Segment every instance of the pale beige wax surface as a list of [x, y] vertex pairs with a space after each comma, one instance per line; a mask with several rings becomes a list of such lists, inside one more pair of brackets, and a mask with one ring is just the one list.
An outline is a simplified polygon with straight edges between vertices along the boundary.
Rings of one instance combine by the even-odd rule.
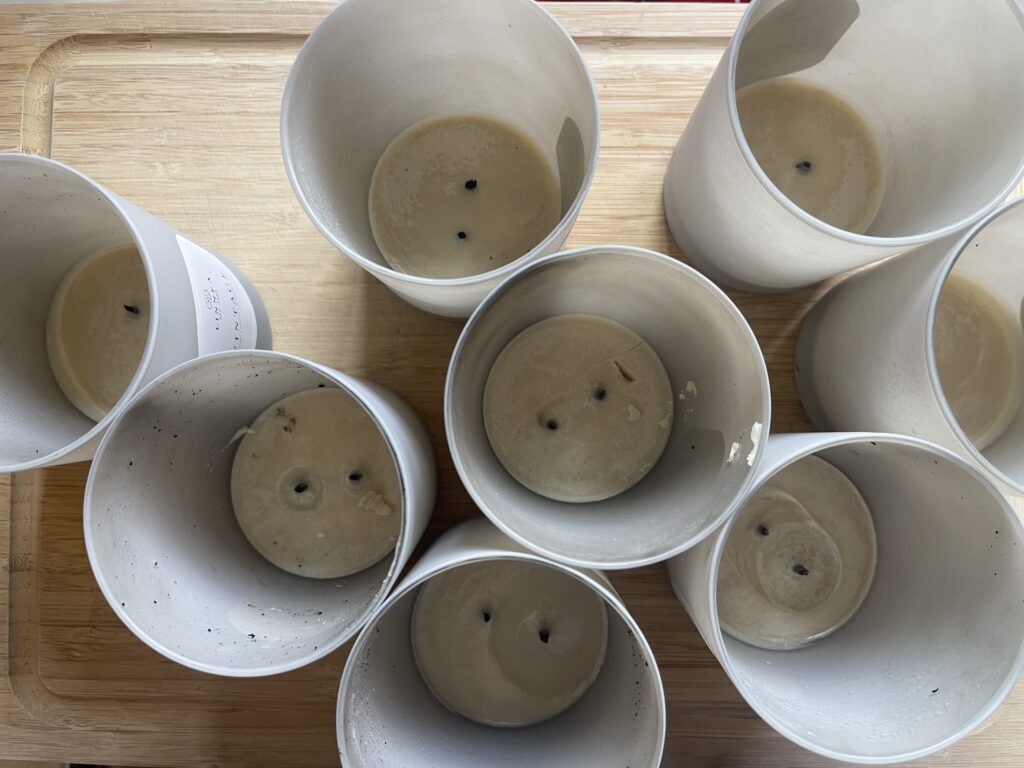
[[870, 512], [855, 486], [835, 467], [814, 455], [796, 461], [770, 478], [740, 510], [727, 539], [719, 570], [717, 603], [722, 629], [733, 637], [759, 647], [780, 650], [797, 648], [835, 631], [854, 615], [869, 591], [876, 564], [876, 539]]
[[398, 471], [387, 442], [372, 418], [350, 394], [337, 388], [320, 388], [294, 394], [272, 405], [253, 422], [238, 445], [231, 473], [231, 492], [235, 515], [244, 534], [261, 555], [278, 567], [298, 575], [317, 578], [331, 578], [349, 575], [375, 564], [394, 549], [400, 529], [402, 501]]
[[456, 114], [431, 118], [417, 123], [396, 137], [381, 155], [373, 175], [369, 197], [369, 211], [372, 233], [387, 264], [400, 272], [432, 278], [458, 278], [492, 271], [526, 254], [552, 231], [561, 218], [559, 182], [541, 147], [522, 129], [500, 118], [482, 114]]
[[743, 133], [759, 165], [784, 195], [809, 214], [840, 229], [855, 233], [866, 233], [877, 215], [884, 190], [884, 172], [879, 148], [867, 123], [850, 104], [825, 88], [796, 78], [787, 77], [761, 81], [745, 87], [735, 95]]
[[943, 393], [960, 427], [978, 450], [983, 450], [1001, 436], [1015, 417], [1020, 407], [1024, 380], [1024, 364], [1021, 353], [1021, 335], [1017, 319], [985, 288], [970, 278], [953, 273], [949, 277], [940, 294], [934, 320], [932, 341], [938, 375]]
[[99, 421], [111, 410], [124, 393], [139, 368], [147, 343], [150, 321], [150, 297], [146, 271], [135, 246], [126, 245], [97, 252], [79, 261], [66, 275], [52, 300], [47, 319], [47, 350], [52, 371], [59, 386], [71, 402], [89, 418]]
[[412, 639], [415, 656], [424, 680], [442, 703], [463, 716], [489, 725], [526, 725], [548, 719], [570, 707], [586, 692], [601, 670], [607, 643], [607, 611], [603, 598], [579, 580], [549, 566], [518, 560], [491, 560], [459, 566], [434, 577], [420, 589], [412, 618]]
[[609, 498], [633, 486], [655, 466], [663, 451], [671, 431], [674, 404], [670, 381], [655, 351], [632, 330], [605, 318], [589, 315], [561, 315], [534, 324], [512, 339], [498, 356], [488, 376], [483, 399], [484, 423], [490, 443], [499, 461], [516, 480], [538, 494], [561, 501], [584, 502]]

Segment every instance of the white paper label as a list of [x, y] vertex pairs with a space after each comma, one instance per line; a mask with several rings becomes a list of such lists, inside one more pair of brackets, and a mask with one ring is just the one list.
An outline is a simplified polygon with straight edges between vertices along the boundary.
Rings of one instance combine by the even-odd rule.
[[250, 300], [241, 284], [232, 272], [215, 256], [191, 241], [179, 235], [177, 239], [188, 272], [194, 295], [198, 337], [198, 354], [204, 355], [226, 350], [255, 348], [257, 339], [257, 329], [256, 316]]

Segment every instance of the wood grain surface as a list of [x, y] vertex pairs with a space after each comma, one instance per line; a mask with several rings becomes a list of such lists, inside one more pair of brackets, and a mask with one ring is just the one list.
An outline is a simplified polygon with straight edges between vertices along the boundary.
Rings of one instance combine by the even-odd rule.
[[[301, 212], [286, 180], [278, 144], [278, 111], [285, 76], [305, 37], [334, 4], [290, 0], [141, 2], [0, 7], [0, 149], [42, 153], [73, 165], [243, 267], [269, 307], [277, 347], [378, 381], [405, 396], [430, 427], [440, 465], [440, 496], [426, 540], [476, 512], [451, 465], [442, 427], [442, 392], [446, 365], [462, 324], [426, 315], [404, 303], [333, 249]], [[259, 680], [218, 679], [177, 666], [144, 646], [114, 617], [96, 587], [84, 552], [80, 508], [87, 464], [0, 477], [0, 671], [0, 759], [147, 766], [337, 766], [334, 702], [347, 648], [301, 671]], [[603, 112], [602, 150], [596, 179], [568, 246], [614, 242], [644, 246], [683, 258], [668, 233], [661, 206], [662, 178], [670, 152], [739, 19], [742, 7], [731, 5], [661, 5], [555, 2], [547, 6], [576, 38], [594, 74]], [[661, 566], [611, 576], [650, 640], [661, 666], [670, 705], [666, 766], [797, 768], [829, 764], [778, 736], [752, 713], [724, 675], [672, 595]], [[779, 432], [809, 429], [792, 385], [793, 345], [802, 317], [825, 286], [783, 295], [755, 296], [731, 292], [763, 344], [773, 387], [773, 428]], [[920, 766], [1019, 766], [1024, 764], [1024, 688], [1018, 687], [1011, 700], [981, 731]]]

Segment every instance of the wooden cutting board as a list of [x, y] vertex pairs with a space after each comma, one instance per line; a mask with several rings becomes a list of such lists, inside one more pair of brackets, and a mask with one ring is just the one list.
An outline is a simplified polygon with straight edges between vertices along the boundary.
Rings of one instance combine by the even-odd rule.
[[[376, 380], [407, 397], [432, 430], [440, 467], [440, 498], [426, 541], [475, 511], [452, 466], [442, 428], [442, 390], [446, 365], [462, 324], [430, 317], [399, 300], [331, 247], [301, 212], [286, 180], [278, 144], [278, 111], [284, 79], [303, 40], [334, 4], [289, 0], [141, 2], [0, 7], [0, 149], [42, 153], [73, 165], [240, 265], [258, 287], [270, 312], [277, 347]], [[301, 671], [259, 680], [218, 679], [177, 666], [146, 647], [118, 622], [95, 586], [84, 551], [80, 510], [87, 465], [80, 464], [0, 478], [0, 758], [145, 766], [336, 766], [335, 699], [347, 648]], [[737, 5], [655, 5], [595, 2], [547, 5], [579, 42], [597, 83], [603, 111], [602, 149], [596, 180], [568, 244], [629, 243], [680, 256], [661, 213], [661, 181], [669, 155], [742, 13]], [[672, 595], [662, 566], [615, 574], [612, 578], [651, 641], [665, 678], [669, 720], [665, 766], [798, 767], [827, 764], [779, 737], [752, 713], [724, 675]], [[823, 287], [778, 296], [731, 294], [749, 319], [764, 348], [773, 385], [773, 427], [780, 432], [809, 429], [792, 385], [793, 345], [800, 321]], [[944, 754], [918, 763], [930, 766], [1020, 766], [1024, 761], [1024, 690], [1021, 686], [988, 726]]]

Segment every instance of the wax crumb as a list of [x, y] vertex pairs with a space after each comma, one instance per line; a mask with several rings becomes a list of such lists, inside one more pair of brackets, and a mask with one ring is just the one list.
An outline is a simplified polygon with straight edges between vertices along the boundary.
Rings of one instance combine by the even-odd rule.
[[320, 539], [326, 538], [324, 537], [326, 536], [325, 532], [318, 532], [317, 534], [317, 538]]
[[693, 380], [689, 380], [686, 385], [686, 391], [688, 395], [695, 397], [698, 395], [698, 391], [697, 386]]
[[662, 419], [658, 422], [660, 429], [666, 429], [670, 426], [672, 418], [671, 413]]
[[727, 463], [731, 464], [735, 461], [741, 449], [741, 445], [734, 441], [731, 445]]
[[358, 503], [359, 508], [368, 510], [379, 516], [387, 516], [391, 514], [392, 510], [379, 493], [375, 491], [369, 491], [361, 497]]
[[757, 453], [762, 433], [763, 426], [760, 422], [756, 422], [751, 426], [750, 436], [752, 447], [746, 458], [747, 465], [752, 467]]
[[631, 422], [635, 422], [639, 420], [642, 415], [641, 411], [631, 404], [628, 404], [628, 420]]

